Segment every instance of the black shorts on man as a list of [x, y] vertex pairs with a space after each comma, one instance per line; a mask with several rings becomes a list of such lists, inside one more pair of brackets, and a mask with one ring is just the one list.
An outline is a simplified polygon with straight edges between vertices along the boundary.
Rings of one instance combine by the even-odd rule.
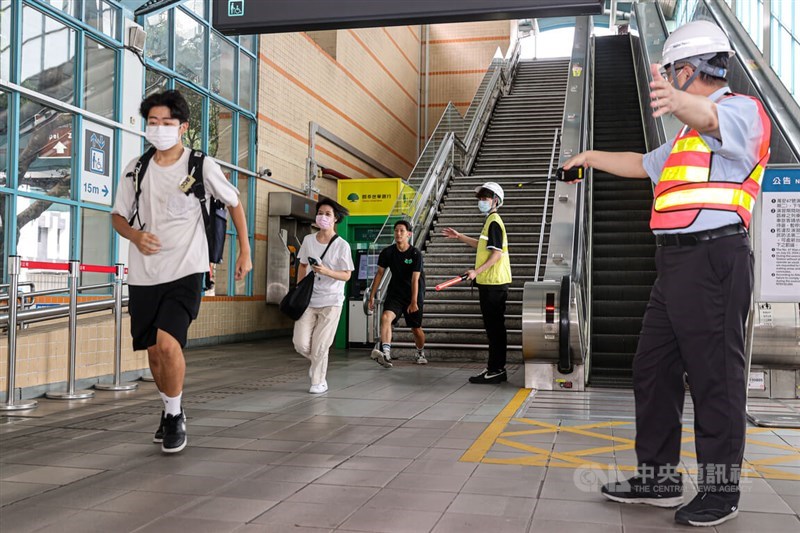
[[[395, 314], [395, 318], [392, 323], [393, 326], [397, 324], [402, 315], [405, 319], [406, 326], [410, 328], [422, 328], [424, 298], [418, 298], [418, 311], [409, 314], [407, 310], [410, 304], [410, 299], [401, 297], [390, 292], [386, 296], [383, 306], [383, 311], [390, 311]], [[424, 285], [421, 290], [420, 295], [424, 294]]]
[[168, 333], [177, 340], [182, 348], [186, 345], [189, 325], [197, 318], [203, 293], [203, 280], [205, 273], [194, 274], [166, 283], [148, 286], [129, 285], [129, 301], [128, 308], [131, 319], [131, 329], [134, 350], [143, 350], [156, 344], [158, 330], [160, 329]]

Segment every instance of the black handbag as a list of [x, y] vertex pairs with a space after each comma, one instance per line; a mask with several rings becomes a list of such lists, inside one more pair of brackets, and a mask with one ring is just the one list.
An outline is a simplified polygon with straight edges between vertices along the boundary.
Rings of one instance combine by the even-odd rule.
[[[312, 296], [316, 275], [313, 271], [309, 273], [292, 288], [289, 291], [279, 304], [279, 310], [292, 319], [296, 321], [302, 316], [308, 307]], [[339, 236], [335, 234], [329, 242], [319, 260], [321, 262], [332, 244]]]

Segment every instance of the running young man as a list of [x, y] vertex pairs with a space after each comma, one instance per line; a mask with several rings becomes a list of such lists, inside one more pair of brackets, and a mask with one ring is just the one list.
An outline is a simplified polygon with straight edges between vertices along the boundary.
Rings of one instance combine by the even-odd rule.
[[[182, 135], [188, 130], [189, 106], [182, 94], [173, 90], [151, 95], [141, 103], [140, 113], [147, 122], [146, 139], [156, 149], [153, 154], [148, 153], [142, 158], [152, 157], [138, 179], [140, 191], [137, 196], [133, 176], [139, 157], [128, 163], [119, 182], [112, 214], [112, 225], [119, 235], [134, 244], [129, 249], [129, 309], [134, 350], [147, 350], [150, 369], [164, 404], [160, 424], [153, 440], [161, 444], [164, 454], [182, 451], [187, 442], [184, 413], [181, 404], [186, 362], [182, 350], [186, 343], [188, 328], [198, 314], [204, 285], [204, 275], [209, 272], [209, 252], [200, 202], [192, 186], [199, 178], [199, 171], [188, 167], [192, 150], [182, 145]], [[237, 232], [239, 253], [235, 267], [235, 279], [240, 280], [252, 269], [245, 214], [238, 197], [238, 190], [227, 181], [218, 164], [211, 157], [204, 157], [202, 165], [202, 181], [206, 191], [227, 205]]]
[[374, 310], [374, 296], [387, 267], [392, 273], [380, 320], [380, 349], [374, 348], [370, 356], [387, 369], [391, 367], [391, 350], [392, 328], [403, 314], [407, 326], [410, 327], [415, 340], [417, 364], [428, 364], [424, 352], [425, 336], [422, 325], [425, 286], [423, 266], [423, 258], [421, 252], [410, 243], [413, 234], [411, 224], [404, 220], [398, 220], [394, 226], [395, 244], [386, 247], [380, 254], [378, 260], [378, 270], [371, 287], [369, 302], [369, 308]]

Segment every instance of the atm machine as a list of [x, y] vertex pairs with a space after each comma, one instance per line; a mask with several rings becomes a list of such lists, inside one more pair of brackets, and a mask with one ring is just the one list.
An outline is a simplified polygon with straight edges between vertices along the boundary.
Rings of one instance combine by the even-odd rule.
[[290, 192], [278, 191], [269, 193], [268, 202], [267, 278], [266, 304], [278, 304], [296, 283], [297, 268], [298, 264], [297, 256], [304, 237], [312, 232], [311, 224], [315, 221], [316, 211], [315, 212], [316, 201]]

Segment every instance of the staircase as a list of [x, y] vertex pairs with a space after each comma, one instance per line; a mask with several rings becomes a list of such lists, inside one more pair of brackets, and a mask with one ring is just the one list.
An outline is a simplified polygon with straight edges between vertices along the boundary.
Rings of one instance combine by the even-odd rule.
[[[653, 197], [651, 180], [647, 179], [626, 179], [595, 170], [593, 175], [592, 294], [591, 359], [590, 384], [596, 386], [630, 387], [632, 378], [632, 363], [650, 290], [655, 280], [655, 239], [649, 228], [650, 211]], [[646, 152], [629, 35], [595, 38], [594, 136], [593, 145], [596, 150]]]
[[[485, 220], [478, 210], [474, 189], [486, 181], [495, 181], [503, 187], [506, 201], [500, 211], [508, 236], [513, 281], [509, 290], [506, 317], [510, 362], [521, 362], [521, 307], [523, 284], [535, 278], [537, 257], [542, 256], [538, 279], [543, 279], [549, 224], [542, 227], [548, 182], [544, 181], [550, 165], [556, 128], [560, 128], [563, 116], [569, 60], [520, 61], [510, 92], [498, 100], [470, 176], [454, 177], [439, 209], [439, 214], [425, 249], [426, 289], [423, 328], [427, 335], [426, 352], [428, 359], [485, 362], [488, 345], [479, 307], [478, 292], [464, 283], [437, 293], [434, 286], [461, 273], [474, 266], [475, 250], [460, 242], [442, 237], [441, 230], [450, 226], [462, 233], [477, 238]], [[393, 356], [410, 357], [413, 342], [409, 329], [397, 327], [393, 341]], [[543, 232], [544, 239], [540, 250], [540, 236]], [[552, 183], [548, 186], [551, 196], [554, 187]], [[546, 211], [550, 216], [551, 200]]]

